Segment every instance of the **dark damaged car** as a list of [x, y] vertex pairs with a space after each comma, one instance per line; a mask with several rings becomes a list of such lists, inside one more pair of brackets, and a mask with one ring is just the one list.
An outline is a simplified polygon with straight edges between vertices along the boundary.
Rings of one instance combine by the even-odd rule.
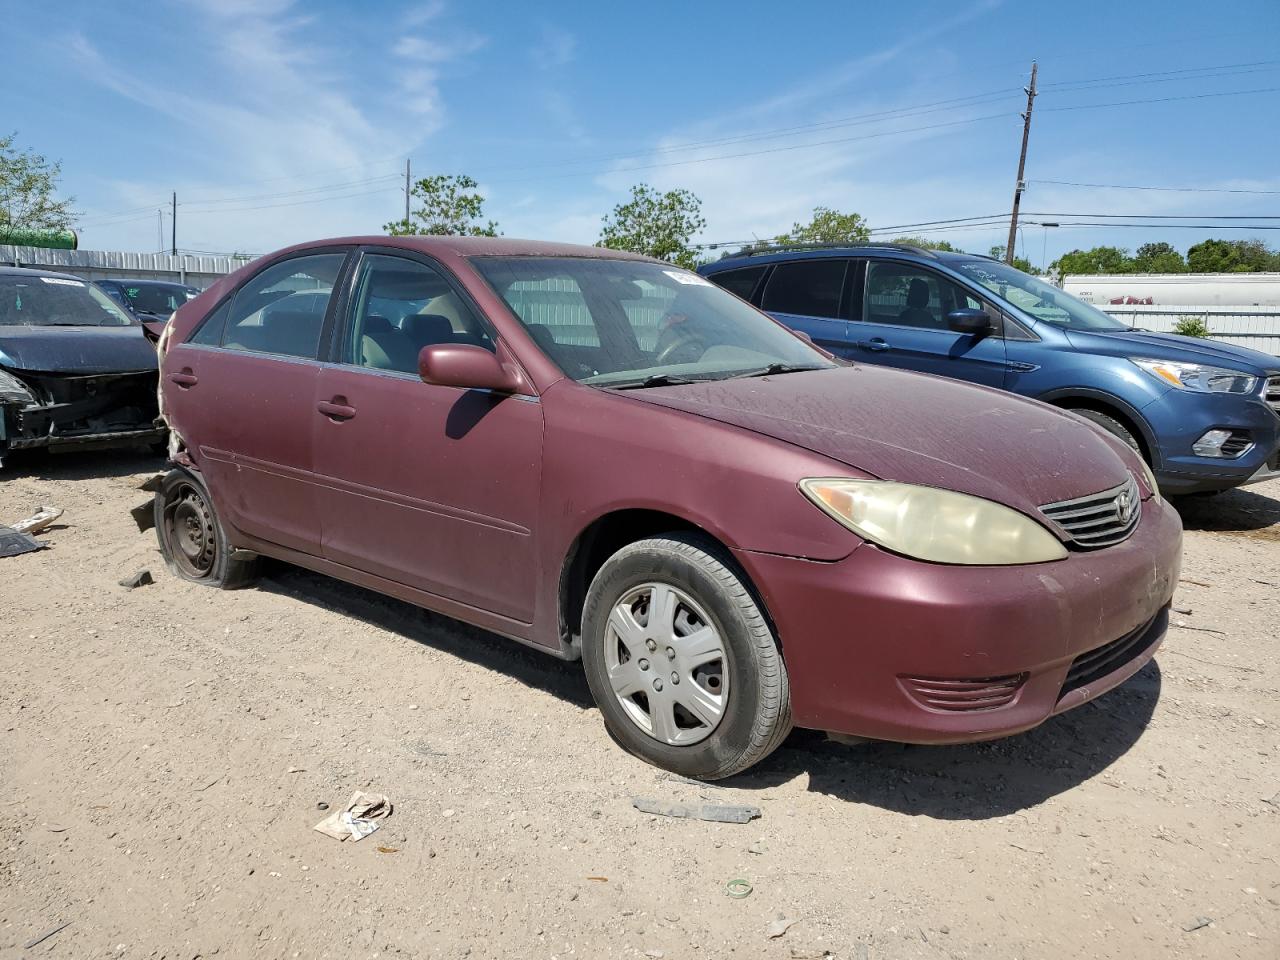
[[165, 430], [157, 418], [157, 362], [153, 344], [144, 336], [140, 323], [93, 285], [72, 276], [20, 268], [0, 268], [0, 463], [12, 452], [31, 448], [155, 444], [164, 440]]

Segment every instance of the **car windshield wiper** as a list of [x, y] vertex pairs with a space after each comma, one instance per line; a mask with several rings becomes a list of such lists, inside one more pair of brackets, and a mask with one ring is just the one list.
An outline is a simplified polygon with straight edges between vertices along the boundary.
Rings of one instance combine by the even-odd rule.
[[673, 374], [656, 374], [637, 381], [629, 381], [604, 385], [612, 389], [639, 389], [672, 385], [680, 385], [698, 382], [694, 379]]
[[772, 375], [828, 369], [828, 367], [824, 366], [785, 363], [781, 362], [775, 362], [766, 367], [735, 374], [730, 378], [739, 378], [760, 377]]

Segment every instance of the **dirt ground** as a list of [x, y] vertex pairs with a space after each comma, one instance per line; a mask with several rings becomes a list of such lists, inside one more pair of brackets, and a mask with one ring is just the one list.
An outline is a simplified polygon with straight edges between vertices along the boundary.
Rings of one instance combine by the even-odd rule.
[[[578, 667], [356, 588], [292, 568], [274, 567], [256, 589], [223, 593], [178, 581], [161, 563], [152, 534], [138, 534], [127, 510], [147, 498], [135, 486], [161, 464], [135, 453], [102, 453], [13, 462], [0, 482], [0, 522], [13, 522], [46, 502], [66, 508], [62, 522], [41, 537], [52, 549], [0, 562], [0, 957], [482, 957], [855, 958], [1205, 957], [1277, 959], [1280, 946], [1280, 481], [1183, 506], [1187, 546], [1175, 628], [1156, 662], [1114, 693], [1015, 739], [968, 747], [842, 746], [801, 731], [759, 768], [714, 788], [680, 781], [623, 754], [605, 733]], [[313, 831], [320, 801], [338, 806], [357, 788], [389, 794], [396, 811], [370, 839], [342, 844]], [[634, 797], [754, 803], [764, 815], [746, 826], [657, 818], [632, 809]], [[129, 592], [116, 581], [145, 566], [157, 583]], [[754, 887], [743, 900], [724, 893], [735, 877]], [[778, 917], [798, 921], [774, 940], [767, 929]], [[23, 944], [67, 921], [69, 925], [29, 950]]]

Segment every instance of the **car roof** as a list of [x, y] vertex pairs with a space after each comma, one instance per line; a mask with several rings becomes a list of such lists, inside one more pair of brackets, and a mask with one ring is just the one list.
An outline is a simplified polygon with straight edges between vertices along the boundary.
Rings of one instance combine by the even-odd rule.
[[31, 268], [21, 267], [0, 266], [0, 276], [46, 277], [86, 282], [83, 278], [68, 274]]
[[412, 250], [435, 256], [448, 258], [498, 256], [569, 257], [601, 259], [617, 259], [659, 263], [665, 262], [631, 252], [586, 245], [503, 237], [409, 236], [365, 235], [332, 238], [301, 243], [272, 254], [273, 259], [282, 254], [317, 247], [344, 245], [372, 245]]
[[979, 254], [928, 249], [900, 244], [863, 244], [859, 245], [833, 246], [823, 245], [765, 248], [728, 257], [700, 267], [699, 272], [709, 274], [749, 265], [762, 265], [795, 260], [875, 256], [906, 261], [950, 263], [992, 259]]
[[178, 280], [174, 280], [154, 278], [143, 278], [112, 277], [108, 278], [101, 278], [92, 282], [99, 283], [105, 282], [127, 284], [140, 286], [151, 285], [176, 286], [192, 289], [192, 285]]

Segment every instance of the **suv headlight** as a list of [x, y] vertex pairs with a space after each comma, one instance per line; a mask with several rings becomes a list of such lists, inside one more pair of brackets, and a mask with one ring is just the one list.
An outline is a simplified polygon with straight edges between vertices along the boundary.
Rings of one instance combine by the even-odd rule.
[[1238, 370], [1183, 362], [1136, 358], [1130, 358], [1131, 362], [1158, 379], [1176, 388], [1195, 392], [1214, 393], [1248, 394], [1254, 391], [1258, 383], [1258, 377]]
[[946, 490], [889, 481], [836, 478], [813, 478], [800, 481], [800, 489], [814, 504], [860, 536], [893, 551], [913, 558], [939, 563], [973, 565], [1006, 565], [1040, 563], [1062, 559], [1068, 555], [1062, 543], [1041, 524], [1010, 508], [988, 500]]

